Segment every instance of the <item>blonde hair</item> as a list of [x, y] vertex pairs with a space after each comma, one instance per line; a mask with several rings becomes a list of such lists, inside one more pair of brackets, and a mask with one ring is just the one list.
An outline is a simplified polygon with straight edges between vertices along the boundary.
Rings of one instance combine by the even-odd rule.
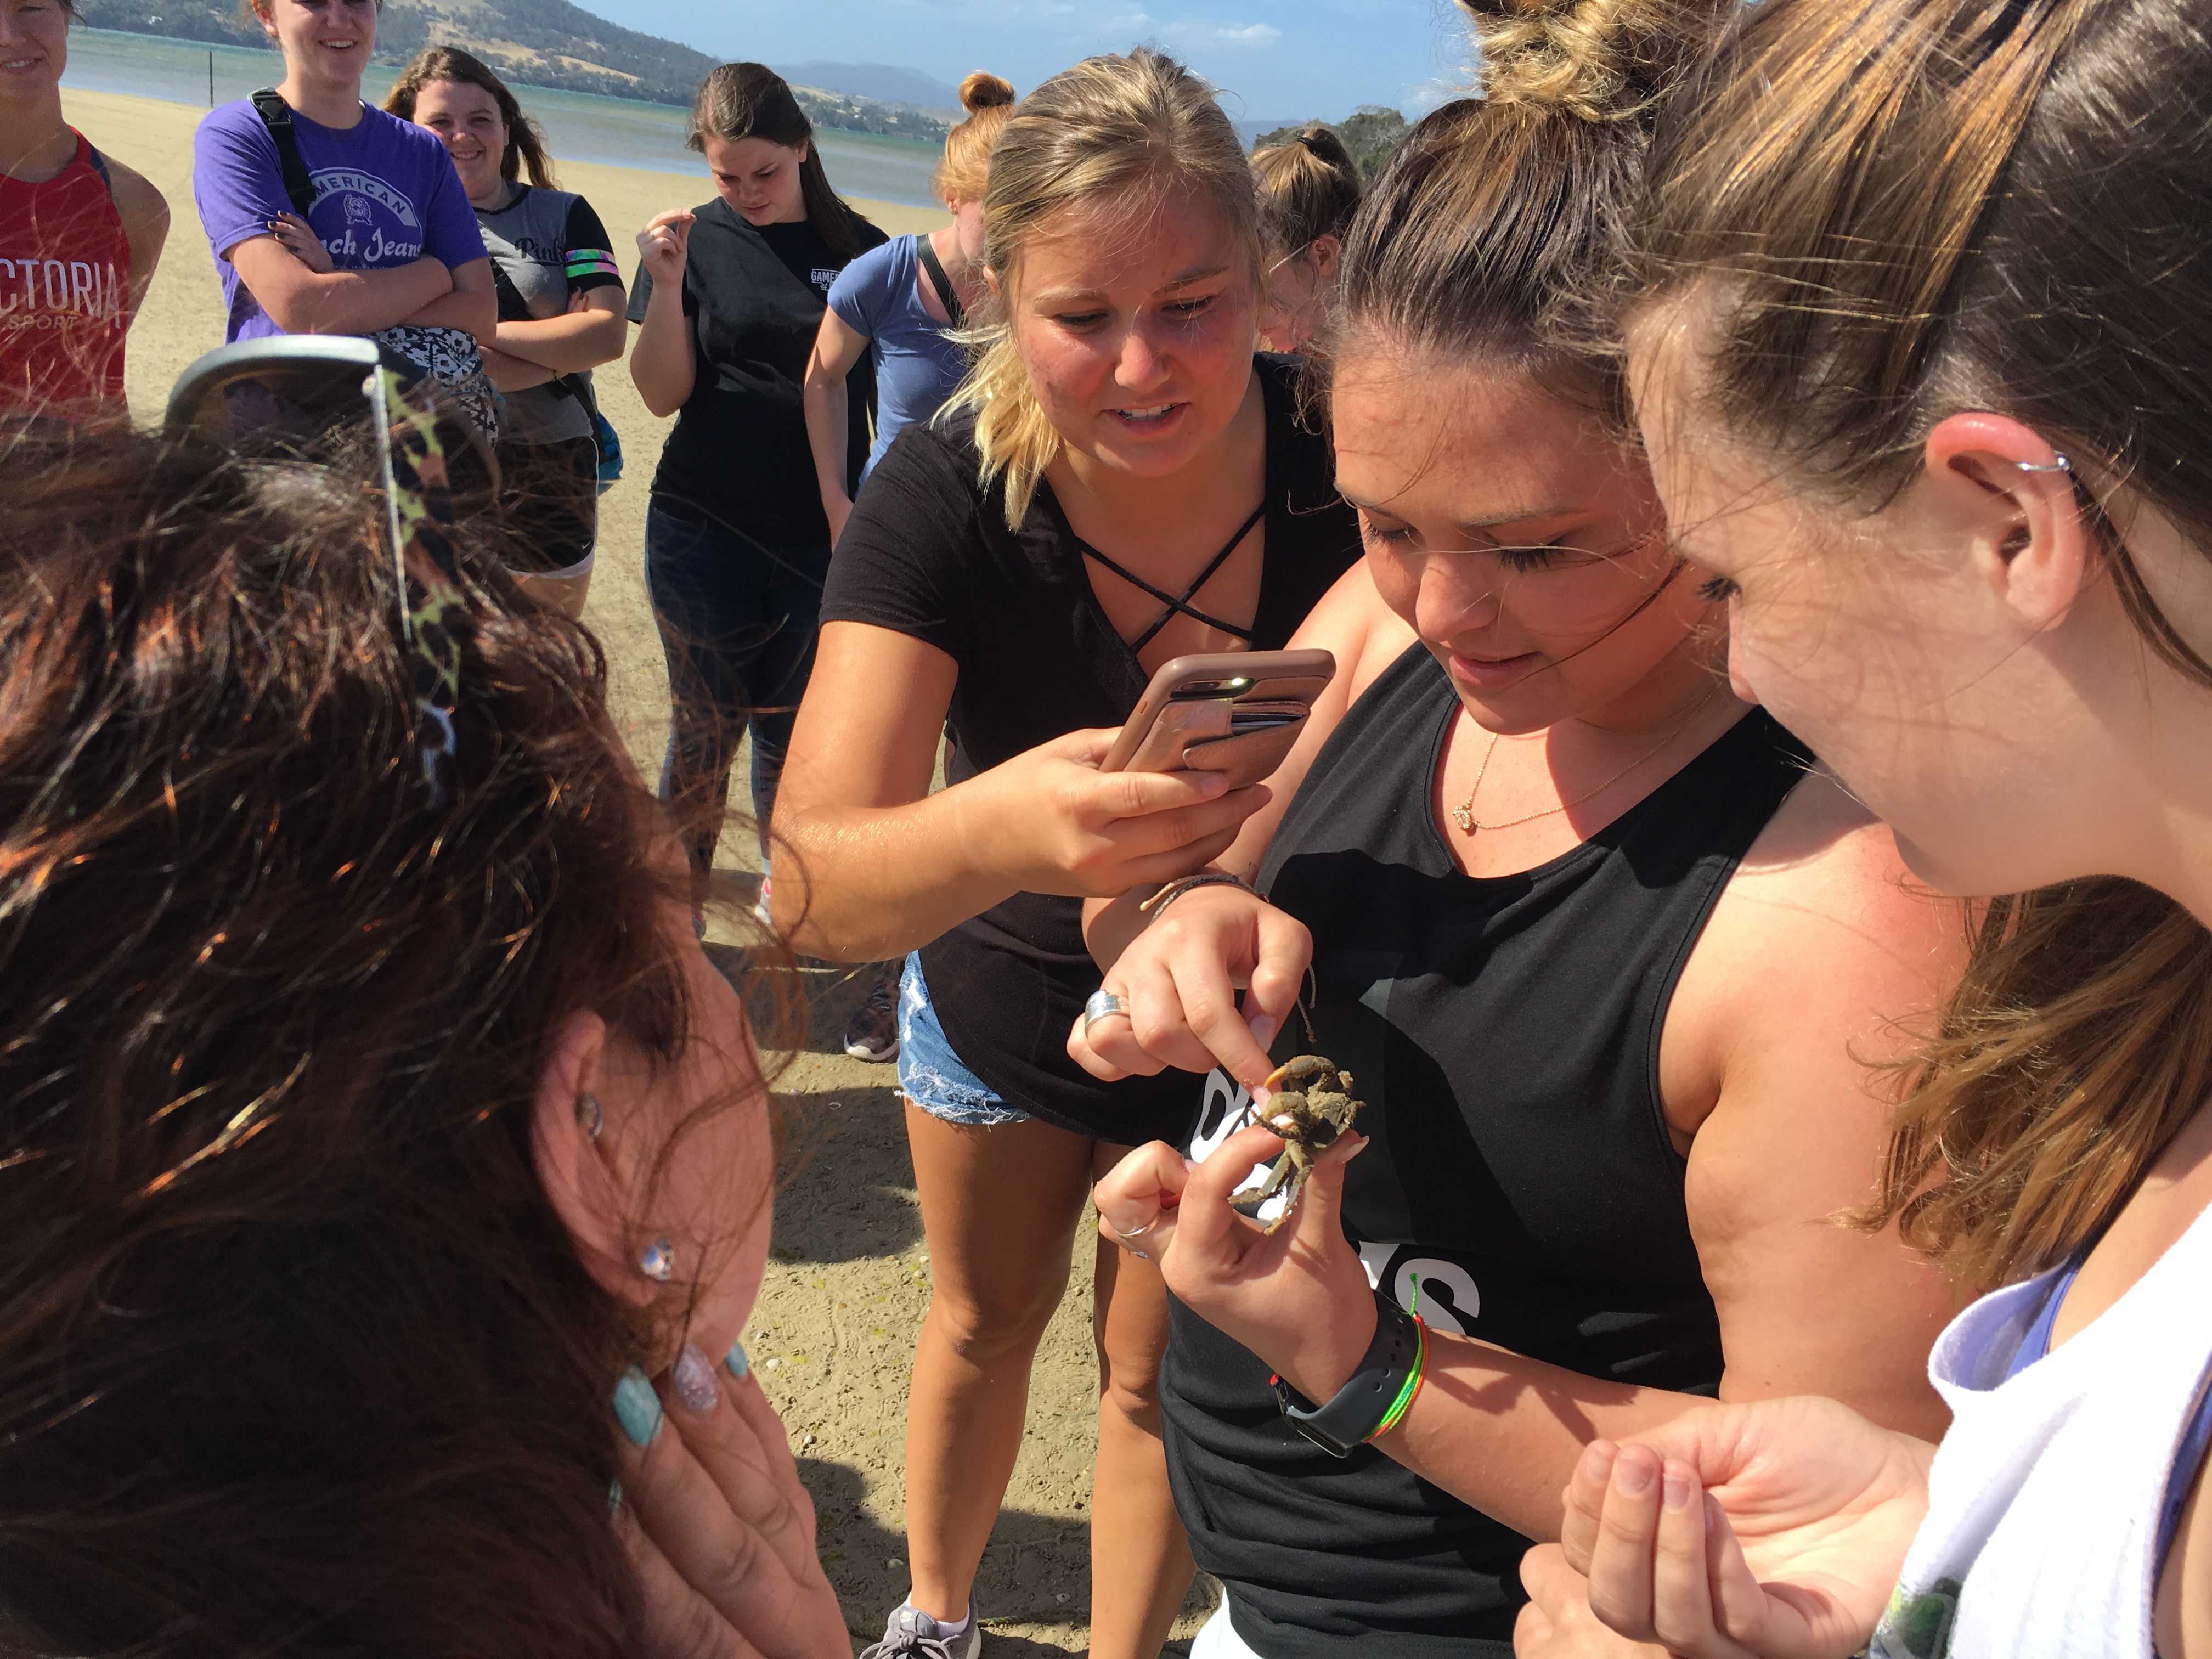
[[1272, 253], [1279, 257], [1295, 257], [1323, 235], [1345, 236], [1362, 200], [1362, 176], [1337, 133], [1317, 122], [1303, 130], [1289, 143], [1254, 151], [1250, 161]]
[[1249, 164], [1212, 86], [1167, 56], [1141, 46], [1128, 54], [1089, 58], [1040, 85], [1013, 111], [993, 154], [985, 198], [985, 258], [1000, 290], [991, 316], [964, 335], [979, 360], [945, 411], [973, 410], [983, 484], [1005, 476], [1006, 521], [1018, 529], [1045, 471], [1060, 453], [1062, 441], [1038, 403], [1007, 320], [1023, 250], [1062, 210], [1182, 186], [1211, 202], [1247, 255], [1255, 284], [1261, 266], [1257, 210]]
[[1495, 108], [1526, 104], [1545, 111], [1559, 110], [1592, 124], [1637, 120], [1710, 42], [1718, 7], [1671, 0], [1458, 0], [1473, 25], [1483, 55], [1483, 98]]
[[993, 149], [1012, 115], [1017, 99], [1012, 85], [1000, 76], [979, 70], [968, 75], [959, 88], [959, 101], [969, 115], [947, 134], [943, 158], [932, 175], [931, 188], [935, 198], [965, 203], [981, 198], [987, 185]]

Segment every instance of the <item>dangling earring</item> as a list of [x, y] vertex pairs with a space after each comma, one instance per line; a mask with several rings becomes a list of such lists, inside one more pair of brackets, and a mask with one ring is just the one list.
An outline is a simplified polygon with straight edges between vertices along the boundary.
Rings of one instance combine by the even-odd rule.
[[602, 1109], [594, 1094], [586, 1091], [579, 1094], [575, 1105], [575, 1121], [588, 1140], [597, 1141], [605, 1125]]
[[642, 1275], [658, 1283], [667, 1283], [675, 1273], [675, 1249], [671, 1240], [662, 1237], [656, 1240], [640, 1254], [637, 1267]]

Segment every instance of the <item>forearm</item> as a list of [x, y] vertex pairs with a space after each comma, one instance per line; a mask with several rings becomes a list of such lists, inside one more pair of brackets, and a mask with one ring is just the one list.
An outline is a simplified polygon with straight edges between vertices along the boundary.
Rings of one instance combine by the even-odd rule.
[[497, 328], [495, 295], [453, 291], [431, 301], [404, 319], [404, 324], [416, 326], [451, 328], [471, 334], [482, 344], [493, 343]]
[[663, 418], [675, 414], [692, 395], [696, 370], [690, 332], [681, 307], [680, 288], [673, 283], [655, 286], [629, 360], [630, 377], [650, 413]]
[[1151, 918], [1139, 908], [1141, 902], [1150, 895], [1139, 889], [1109, 899], [1091, 899], [1085, 902], [1083, 924], [1086, 945], [1102, 972], [1110, 970], [1128, 945], [1144, 931]]
[[496, 389], [502, 392], [511, 392], [544, 386], [555, 378], [554, 371], [542, 365], [509, 354], [495, 347], [487, 346], [481, 349], [486, 374]]
[[848, 438], [849, 410], [846, 376], [840, 374], [833, 378], [810, 371], [802, 392], [805, 418], [822, 502], [834, 521], [838, 509], [849, 504], [846, 486], [849, 459]]
[[281, 293], [255, 295], [273, 321], [288, 333], [315, 335], [366, 335], [397, 325], [451, 292], [451, 276], [441, 262], [423, 258], [404, 266], [376, 270], [335, 270], [321, 274], [301, 269]]
[[1429, 1364], [1421, 1392], [1401, 1424], [1374, 1444], [1408, 1469], [1526, 1536], [1542, 1541], [1558, 1539], [1563, 1512], [1561, 1493], [1584, 1447], [1594, 1438], [1620, 1439], [1656, 1427], [1705, 1402], [1699, 1396], [1604, 1382], [1468, 1340], [1443, 1335], [1431, 1329]]
[[619, 313], [584, 310], [542, 319], [498, 323], [493, 344], [507, 354], [542, 366], [557, 375], [592, 369], [621, 356], [626, 325]]
[[796, 951], [836, 962], [886, 961], [923, 945], [1019, 890], [1013, 882], [979, 867], [963, 823], [973, 786], [964, 782], [914, 802], [887, 807], [805, 807], [780, 799], [775, 829], [793, 855], [777, 861], [774, 896], [776, 924]]

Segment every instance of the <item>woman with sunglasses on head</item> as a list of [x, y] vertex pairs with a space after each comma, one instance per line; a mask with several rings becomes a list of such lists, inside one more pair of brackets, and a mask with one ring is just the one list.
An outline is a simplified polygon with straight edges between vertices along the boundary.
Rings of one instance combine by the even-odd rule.
[[[1824, 1389], [1900, 1429], [1941, 1426], [1923, 1362], [1949, 1305], [1946, 1282], [1897, 1241], [1824, 1224], [1873, 1188], [1889, 1105], [1876, 1066], [1899, 1047], [1896, 1026], [1938, 1002], [1955, 967], [1954, 910], [1905, 886], [1891, 840], [1774, 718], [1729, 694], [1720, 606], [1672, 547], [1648, 469], [1620, 433], [1616, 371], [1578, 301], [1620, 250], [1650, 115], [1734, 0], [1470, 4], [1481, 35], [1485, 94], [1427, 116], [1376, 184], [1352, 229], [1328, 351], [1336, 484], [1358, 511], [1368, 550], [1294, 641], [1334, 651], [1339, 678], [1218, 870], [1237, 878], [1095, 905], [1091, 928], [1110, 1006], [1072, 1034], [1075, 1054], [1102, 1077], [1216, 1067], [1194, 1138], [1137, 1152], [1097, 1191], [1105, 1229], [1161, 1261], [1177, 1305], [1160, 1387], [1170, 1468], [1196, 1559], [1228, 1591], [1194, 1655], [1316, 1659], [1359, 1642], [1399, 1656], [1500, 1656], [1510, 1649], [1528, 1540], [1557, 1534], [1562, 1485], [1588, 1438], [1668, 1419], [1707, 1394], [1738, 1398]], [[1275, 1069], [1267, 1049], [1334, 1061], [1366, 1105], [1274, 1232], [1232, 1212], [1227, 1195], [1284, 1144], [1243, 1115]]]
[[483, 234], [498, 295], [498, 329], [483, 351], [486, 373], [504, 399], [498, 448], [502, 474], [501, 507], [512, 568], [524, 590], [574, 617], [581, 615], [594, 558], [599, 459], [590, 371], [621, 357], [627, 338], [623, 282], [601, 220], [582, 197], [558, 191], [542, 133], [495, 71], [467, 52], [441, 46], [424, 51], [408, 64], [386, 100], [385, 110], [435, 133], [445, 145]]
[[1260, 336], [1267, 349], [1289, 353], [1309, 352], [1327, 317], [1340, 283], [1343, 241], [1363, 198], [1363, 183], [1358, 168], [1337, 133], [1317, 122], [1297, 133], [1290, 143], [1257, 150], [1251, 157], [1270, 246], [1269, 284]]
[[[781, 77], [759, 64], [731, 63], [712, 70], [694, 100], [687, 143], [704, 156], [718, 194], [708, 204], [658, 215], [637, 237], [641, 260], [627, 315], [640, 326], [629, 368], [647, 410], [677, 418], [654, 475], [646, 532], [647, 580], [668, 664], [673, 718], [662, 788], [684, 822], [699, 892], [704, 895], [739, 738], [751, 735], [751, 795], [763, 869], [760, 914], [768, 914], [770, 821], [795, 712], [809, 681], [831, 533], [817, 489], [801, 389], [831, 288], [845, 267], [885, 237], [834, 192], [805, 115]], [[848, 386], [847, 453], [856, 475], [874, 402], [872, 366], [861, 363]]]
[[[477, 221], [445, 149], [434, 134], [362, 102], [361, 82], [375, 44], [380, 0], [250, 0], [256, 21], [284, 55], [285, 75], [266, 113], [250, 98], [222, 106], [203, 118], [195, 135], [194, 196], [225, 289], [228, 342], [285, 333], [370, 335], [400, 325], [456, 331], [489, 343], [497, 320], [493, 280]], [[280, 131], [287, 131], [313, 198], [304, 216], [295, 208]]]
[[160, 192], [140, 174], [99, 152], [64, 119], [59, 85], [67, 61], [67, 30], [77, 15], [73, 0], [0, 0], [0, 414], [43, 415], [76, 423], [127, 420], [124, 384], [125, 339], [153, 277], [168, 232], [168, 208]]
[[[819, 665], [793, 738], [781, 831], [793, 849], [774, 912], [796, 950], [849, 962], [904, 954], [898, 1074], [931, 1261], [932, 1300], [919, 1340], [908, 1419], [905, 1518], [914, 1584], [872, 1656], [972, 1659], [981, 1641], [973, 1586], [1023, 1439], [1030, 1366], [1066, 1285], [1076, 1228], [1092, 1182], [1129, 1146], [1182, 1129], [1195, 1100], [1188, 1082], [1107, 1088], [1072, 1065], [1060, 1036], [1096, 979], [1081, 945], [1079, 897], [1189, 872], [1220, 850], [1266, 794], [1200, 772], [1101, 774], [1098, 763], [1159, 668], [1184, 653], [1277, 648], [1356, 555], [1354, 522], [1328, 486], [1325, 436], [1304, 419], [1293, 367], [1252, 350], [1262, 258], [1249, 163], [1213, 88], [1170, 58], [1146, 49], [1084, 60], [1030, 93], [994, 148], [982, 218], [994, 302], [978, 365], [943, 416], [903, 430], [857, 501], [831, 568]], [[1091, 1499], [1091, 1652], [1100, 1659], [1156, 1659], [1192, 1579], [1162, 1460], [1155, 1380], [1168, 1316], [1157, 1273], [1092, 1243], [1100, 1371], [1098, 1459]], [[933, 773], [949, 726], [948, 787], [932, 793]]]
[[1929, 1368], [1955, 1419], [1937, 1445], [1814, 1398], [1707, 1409], [1626, 1446], [1595, 1445], [1571, 1484], [1566, 1549], [1587, 1589], [1552, 1551], [1532, 1559], [1529, 1653], [1570, 1652], [1588, 1600], [1620, 1628], [1688, 1656], [2201, 1659], [2212, 1653], [2212, 836], [2204, 755], [2212, 741], [2212, 333], [2211, 7], [2203, 0], [2044, 0], [1963, 7], [1918, 0], [1771, 0], [1758, 8], [1659, 144], [1626, 330], [1638, 422], [1686, 547], [1729, 592], [1735, 679], [1818, 742], [1846, 783], [1892, 824], [1914, 871], [1942, 890], [2017, 895], [1981, 907], [1971, 969], [1920, 1060], [1867, 1225], [1895, 1218], [1982, 1297], [1945, 1331]]
[[[270, 465], [198, 443], [115, 433], [15, 438], [0, 471], [0, 855], [12, 872], [0, 959], [0, 1243], [12, 1267], [0, 1294], [0, 1616], [13, 1654], [472, 1659], [511, 1653], [654, 1659], [709, 1653], [844, 1659], [851, 1651], [786, 1437], [738, 1345], [767, 1257], [775, 1164], [770, 1102], [741, 1002], [692, 939], [684, 860], [612, 732], [604, 659], [589, 636], [549, 609], [514, 607], [495, 563], [439, 518], [432, 451], [403, 419], [394, 465]], [[395, 580], [384, 478], [399, 480], [407, 588]], [[267, 364], [291, 386], [329, 363]], [[330, 387], [360, 402], [358, 363]]]

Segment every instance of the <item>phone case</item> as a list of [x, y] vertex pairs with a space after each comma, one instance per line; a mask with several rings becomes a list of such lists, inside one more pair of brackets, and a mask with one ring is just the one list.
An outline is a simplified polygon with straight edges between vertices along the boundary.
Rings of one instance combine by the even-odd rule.
[[1312, 704], [1335, 672], [1334, 657], [1325, 651], [1200, 654], [1175, 659], [1160, 668], [1103, 763], [1104, 770], [1201, 769], [1219, 772], [1240, 787], [1267, 777], [1282, 763], [1302, 731]]

